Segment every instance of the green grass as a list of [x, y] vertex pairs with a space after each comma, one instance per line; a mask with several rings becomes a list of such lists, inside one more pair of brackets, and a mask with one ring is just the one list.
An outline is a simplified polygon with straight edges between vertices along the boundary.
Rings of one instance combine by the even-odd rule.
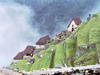
[[76, 39], [70, 38], [66, 40], [66, 57], [75, 57], [76, 55]]
[[100, 42], [100, 14], [98, 14], [98, 16], [93, 24], [93, 25], [90, 31], [90, 39], [89, 37], [90, 41], [90, 44], [96, 43]]
[[14, 66], [14, 62], [12, 62], [10, 68], [13, 68]]
[[73, 66], [71, 64], [71, 60], [68, 60], [67, 63], [68, 63], [68, 67], [69, 67]]
[[100, 55], [100, 43], [98, 44], [96, 44], [98, 54]]
[[39, 55], [40, 54], [35, 54], [32, 58], [34, 59], [38, 59]]
[[[90, 63], [92, 62], [89, 62], [90, 60], [92, 61], [94, 58], [96, 62], [97, 60], [95, 53], [96, 55], [96, 48], [94, 46], [93, 48], [85, 53], [80, 57], [75, 60], [74, 63], [75, 64], [85, 59], [86, 61], [83, 65], [86, 65], [86, 62], [89, 64]], [[93, 62], [92, 64], [94, 64]], [[93, 55], [94, 55], [94, 56], [93, 57]], [[88, 61], [88, 60], [89, 60], [89, 61]]]
[[39, 54], [39, 55], [47, 53], [46, 52], [46, 50], [42, 50]]
[[81, 45], [79, 44], [87, 46], [89, 45], [89, 32], [91, 28], [94, 24], [94, 23], [97, 19], [97, 17], [93, 17], [84, 27], [83, 29], [79, 31], [77, 39], [77, 45]]
[[60, 45], [60, 44], [56, 46], [55, 56], [54, 61], [54, 67], [58, 64], [62, 65], [63, 67], [63, 53], [64, 55], [63, 50], [64, 49], [63, 45]]
[[43, 68], [48, 69], [49, 68], [51, 63], [50, 64], [52, 56], [52, 52], [47, 52], [43, 57], [41, 63], [42, 61], [41, 67], [40, 65], [40, 70]]
[[64, 47], [63, 51], [63, 55], [64, 63], [66, 63], [66, 42], [65, 45], [62, 47]]
[[33, 64], [28, 64], [28, 65], [25, 69], [26, 72], [30, 71], [31, 68]]
[[98, 62], [97, 59], [93, 58], [91, 58], [91, 60], [84, 62], [85, 63], [81, 65], [83, 66], [90, 65], [94, 65]]
[[81, 23], [81, 24], [77, 29], [75, 32], [75, 34], [74, 32], [72, 36], [74, 37], [78, 36], [78, 34], [80, 31], [81, 30], [84, 28], [85, 24], [85, 22]]
[[39, 70], [41, 62], [41, 59], [37, 59], [32, 66], [30, 70], [30, 71], [35, 70]]
[[45, 51], [51, 51], [52, 49], [55, 50], [57, 45], [59, 45], [57, 44], [55, 45], [51, 45], [50, 48], [49, 48]]
[[15, 68], [19, 67], [20, 69], [19, 70], [21, 71], [25, 69], [27, 64], [27, 60], [21, 60], [16, 64], [17, 65], [13, 67]]

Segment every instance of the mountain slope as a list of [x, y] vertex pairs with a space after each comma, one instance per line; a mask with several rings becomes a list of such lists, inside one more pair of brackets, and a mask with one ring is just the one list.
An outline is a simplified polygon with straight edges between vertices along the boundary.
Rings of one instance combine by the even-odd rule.
[[[98, 38], [100, 38], [99, 34], [100, 36], [99, 30], [100, 32], [99, 26], [100, 28], [100, 22], [99, 24], [100, 20], [99, 20], [100, 18], [100, 13], [95, 13], [97, 14], [93, 14], [93, 16], [89, 21], [83, 22], [73, 34], [68, 38], [62, 42], [59, 43], [55, 45], [51, 45], [49, 49], [41, 51], [41, 53], [37, 54], [32, 58], [35, 58], [36, 60], [34, 64], [27, 65], [29, 66], [27, 67], [24, 66], [28, 64], [27, 63], [26, 60], [20, 60], [20, 62], [18, 62], [16, 66], [12, 67], [11, 65], [11, 69], [12, 68], [20, 67], [20, 70], [24, 70], [24, 67], [26, 71], [39, 70], [41, 70], [43, 68], [55, 68], [58, 64], [62, 66], [65, 66], [65, 64], [69, 67], [73, 66], [82, 65], [93, 65], [97, 63], [98, 63], [99, 56], [100, 52], [100, 39]], [[84, 51], [81, 55], [81, 56], [78, 55], [79, 51]], [[43, 58], [37, 58], [42, 54], [43, 54]], [[21, 64], [22, 62], [25, 62], [22, 67]], [[89, 47], [85, 47], [84, 49], [84, 45]], [[92, 46], [91, 44], [96, 44]], [[81, 47], [79, 46], [80, 44], [81, 46]], [[12, 65], [14, 65], [13, 63]], [[78, 38], [75, 38], [76, 37]]]

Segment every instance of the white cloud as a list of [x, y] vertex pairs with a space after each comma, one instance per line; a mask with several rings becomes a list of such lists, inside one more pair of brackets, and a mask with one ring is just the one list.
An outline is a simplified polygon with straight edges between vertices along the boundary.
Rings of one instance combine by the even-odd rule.
[[16, 56], [17, 53], [24, 50], [25, 49], [27, 45], [35, 45], [35, 43], [39, 38], [40, 34], [39, 34], [37, 29], [31, 27], [31, 16], [35, 15], [34, 14], [34, 12], [28, 7], [24, 5], [20, 5], [12, 1], [6, 2], [8, 1], [3, 2], [5, 1], [0, 1], [0, 66], [4, 66], [9, 65], [12, 61], [13, 57]]

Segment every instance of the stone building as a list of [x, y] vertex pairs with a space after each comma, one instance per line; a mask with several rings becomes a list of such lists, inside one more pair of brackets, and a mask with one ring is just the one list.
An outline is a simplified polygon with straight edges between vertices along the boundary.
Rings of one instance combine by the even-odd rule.
[[82, 22], [80, 18], [79, 17], [72, 19], [70, 23], [67, 28], [69, 29], [67, 30], [72, 32], [76, 30], [77, 29], [77, 25], [78, 27], [81, 23]]
[[26, 57], [32, 57], [35, 49], [33, 46], [27, 46], [25, 50], [21, 52], [20, 52], [13, 58], [14, 62], [15, 63], [19, 62], [19, 60], [23, 59], [24, 55]]
[[41, 49], [41, 50], [45, 49], [45, 44], [48, 42], [46, 41], [52, 39], [48, 36], [43, 36], [45, 37], [41, 37], [36, 43], [36, 49]]

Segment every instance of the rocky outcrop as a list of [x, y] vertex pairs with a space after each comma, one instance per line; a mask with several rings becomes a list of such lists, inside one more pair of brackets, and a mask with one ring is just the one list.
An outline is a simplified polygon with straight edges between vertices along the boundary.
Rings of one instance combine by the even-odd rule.
[[88, 48], [88, 46], [82, 45], [78, 45], [77, 48], [77, 52], [75, 53], [79, 56], [78, 57], [82, 56], [87, 50]]

